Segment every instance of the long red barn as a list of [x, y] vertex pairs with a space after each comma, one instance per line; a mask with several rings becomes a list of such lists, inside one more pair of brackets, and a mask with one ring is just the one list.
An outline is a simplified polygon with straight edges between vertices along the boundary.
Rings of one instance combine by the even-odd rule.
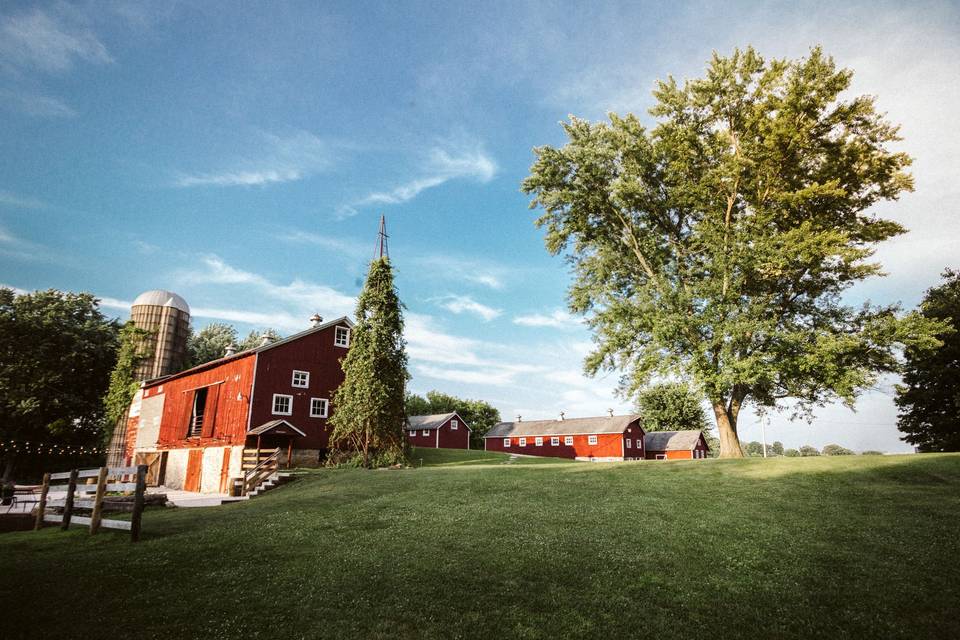
[[639, 415], [627, 415], [551, 420], [504, 422], [496, 425], [484, 436], [484, 448], [488, 451], [597, 461], [644, 460], [644, 433]]

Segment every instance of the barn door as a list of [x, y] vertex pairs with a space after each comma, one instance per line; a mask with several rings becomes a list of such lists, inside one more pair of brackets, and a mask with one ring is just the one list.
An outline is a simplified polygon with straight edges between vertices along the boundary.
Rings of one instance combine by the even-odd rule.
[[231, 451], [231, 447], [224, 447], [220, 479], [220, 493], [224, 494], [228, 493], [229, 473]]
[[213, 437], [214, 433], [216, 418], [220, 385], [214, 385], [207, 388], [207, 392], [203, 412], [202, 437], [208, 438]]
[[184, 491], [199, 492], [200, 487], [202, 463], [203, 449], [190, 449], [188, 453], [188, 458], [186, 475], [184, 485]]

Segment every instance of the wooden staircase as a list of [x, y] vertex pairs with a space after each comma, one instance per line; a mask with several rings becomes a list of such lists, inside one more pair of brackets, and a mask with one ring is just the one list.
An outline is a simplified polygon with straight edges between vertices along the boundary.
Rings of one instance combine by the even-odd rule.
[[244, 449], [241, 468], [243, 472], [243, 477], [234, 480], [235, 493], [250, 498], [255, 497], [271, 489], [286, 483], [292, 479], [292, 474], [279, 472], [279, 461], [281, 449], [276, 449]]

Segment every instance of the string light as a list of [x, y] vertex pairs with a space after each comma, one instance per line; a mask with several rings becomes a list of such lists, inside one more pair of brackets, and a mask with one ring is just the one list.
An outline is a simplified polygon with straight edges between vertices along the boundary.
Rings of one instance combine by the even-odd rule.
[[48, 443], [25, 441], [11, 440], [7, 441], [0, 441], [0, 452], [11, 452], [19, 454], [52, 455], [69, 455], [73, 456], [82, 455], [99, 455], [107, 451], [105, 447]]

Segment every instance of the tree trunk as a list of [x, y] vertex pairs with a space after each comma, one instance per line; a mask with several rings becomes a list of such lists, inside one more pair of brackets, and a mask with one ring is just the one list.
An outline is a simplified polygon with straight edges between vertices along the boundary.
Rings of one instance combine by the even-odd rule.
[[715, 414], [719, 435], [720, 443], [719, 458], [741, 458], [745, 457], [744, 453], [737, 434], [737, 421], [739, 406], [739, 402], [737, 405], [737, 411], [732, 411], [722, 402], [713, 402], [713, 407]]
[[1, 484], [6, 484], [12, 480], [15, 463], [15, 454], [9, 451], [3, 458], [3, 472]]

